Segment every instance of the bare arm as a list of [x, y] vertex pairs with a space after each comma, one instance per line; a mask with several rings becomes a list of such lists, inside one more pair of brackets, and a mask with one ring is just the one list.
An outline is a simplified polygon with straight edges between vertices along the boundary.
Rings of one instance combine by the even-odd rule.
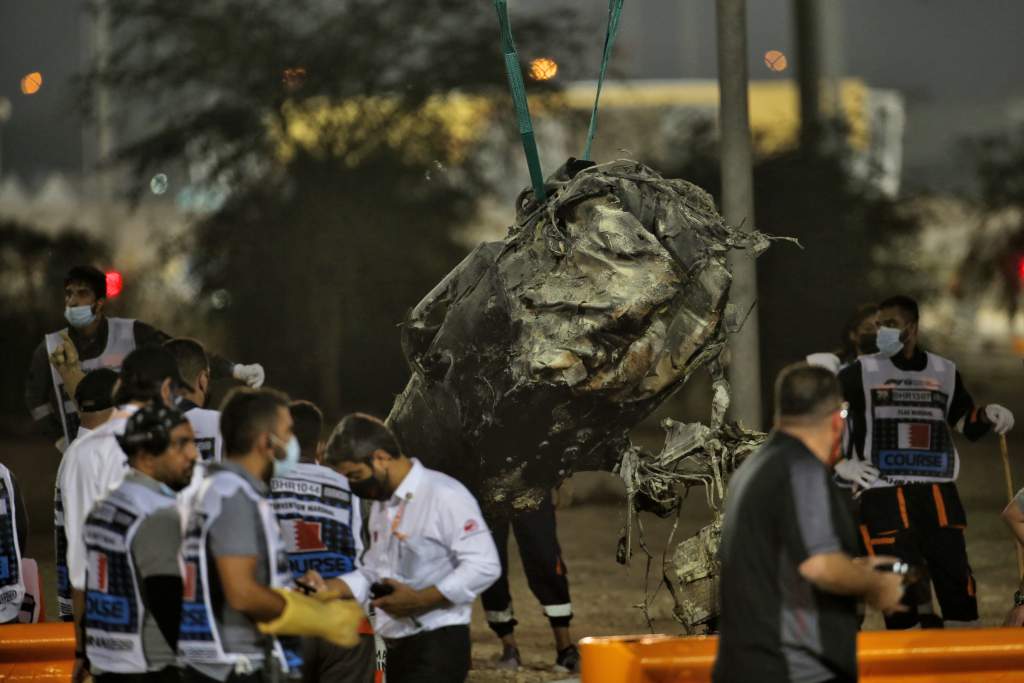
[[268, 587], [256, 581], [257, 556], [222, 555], [216, 557], [216, 565], [227, 604], [233, 609], [244, 614], [255, 622], [271, 621], [280, 616], [285, 607], [285, 600]]
[[338, 593], [340, 598], [346, 599], [350, 599], [354, 598], [354, 594], [346, 582], [339, 578], [331, 578], [323, 581], [323, 585], [322, 590], [334, 593]]
[[1019, 497], [1011, 501], [1003, 511], [1001, 516], [1019, 542], [1024, 546], [1024, 511], [1022, 511], [1018, 502]]
[[814, 555], [799, 565], [800, 574], [820, 590], [838, 595], [862, 597], [870, 604], [884, 612], [889, 613], [905, 610], [899, 606], [903, 591], [901, 576], [885, 572], [878, 572], [873, 569], [874, 565], [890, 561], [894, 558], [879, 557], [857, 561], [841, 551]]

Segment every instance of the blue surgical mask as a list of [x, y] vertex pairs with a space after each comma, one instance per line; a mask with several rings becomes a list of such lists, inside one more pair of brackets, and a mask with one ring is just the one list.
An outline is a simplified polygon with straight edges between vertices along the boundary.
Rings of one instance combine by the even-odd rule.
[[96, 320], [96, 316], [91, 305], [82, 305], [80, 306], [66, 307], [65, 312], [65, 318], [69, 324], [76, 328], [86, 327]]
[[898, 328], [882, 326], [878, 329], [877, 336], [877, 344], [879, 352], [884, 356], [891, 357], [899, 353], [904, 347], [904, 342], [900, 339], [902, 331]]
[[[297, 438], [293, 435], [285, 445], [285, 449], [286, 455], [284, 459], [274, 459], [273, 466], [273, 477], [285, 477], [293, 470], [298, 463], [301, 451]], [[276, 436], [271, 435], [276, 442], [281, 442]]]

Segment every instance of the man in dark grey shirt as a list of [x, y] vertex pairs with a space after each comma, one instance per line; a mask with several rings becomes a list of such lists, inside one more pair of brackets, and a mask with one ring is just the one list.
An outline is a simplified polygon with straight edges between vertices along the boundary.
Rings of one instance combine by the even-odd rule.
[[839, 383], [830, 371], [803, 363], [784, 368], [776, 384], [776, 428], [763, 447], [741, 466], [729, 484], [721, 544], [721, 638], [713, 675], [714, 683], [823, 683], [829, 681], [851, 682], [857, 680], [856, 637], [858, 626], [857, 597], [886, 612], [899, 609], [902, 587], [899, 575], [874, 571], [874, 567], [894, 558], [853, 559], [857, 546], [853, 522], [830, 473], [837, 458], [845, 418]]
[[[270, 585], [268, 548], [263, 529], [256, 521], [260, 518], [257, 502], [240, 490], [222, 501], [221, 513], [210, 527], [208, 538], [208, 551], [212, 557], [256, 557], [253, 569], [255, 582], [262, 586]], [[226, 652], [262, 657], [267, 637], [260, 634], [253, 620], [226, 601], [220, 573], [210, 572], [210, 595], [223, 646]], [[256, 492], [265, 497], [269, 492], [267, 485], [255, 477], [234, 460], [211, 466], [211, 472], [227, 470], [245, 479]], [[231, 665], [192, 663], [194, 667], [212, 678], [224, 681], [232, 669]]]
[[293, 582], [285, 547], [274, 511], [267, 497], [271, 475], [284, 476], [298, 460], [299, 446], [294, 434], [287, 396], [273, 390], [234, 390], [222, 406], [220, 426], [224, 441], [225, 463], [212, 466], [189, 507], [181, 555], [186, 579], [178, 644], [185, 670], [184, 680], [199, 683], [218, 681], [253, 683], [279, 665], [290, 669], [300, 663], [287, 656], [279, 636], [316, 636], [347, 648], [359, 643], [357, 629], [364, 614], [353, 601], [315, 599], [285, 588]]

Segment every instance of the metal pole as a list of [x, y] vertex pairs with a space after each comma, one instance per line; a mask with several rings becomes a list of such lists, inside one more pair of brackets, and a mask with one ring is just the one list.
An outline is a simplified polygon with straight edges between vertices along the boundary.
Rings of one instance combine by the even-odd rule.
[[[101, 79], [96, 91], [97, 147], [97, 160], [99, 164], [110, 164], [114, 149], [114, 138], [112, 120], [112, 98], [111, 89], [104, 79], [108, 75], [111, 47], [111, 22], [110, 9], [106, 0], [98, 0], [94, 29], [95, 50], [96, 62]], [[106, 208], [113, 199], [113, 169], [108, 166], [97, 170], [99, 181], [99, 193]]]
[[[754, 213], [751, 139], [749, 123], [745, 0], [717, 0], [717, 44], [720, 100], [719, 117], [721, 150], [722, 214], [730, 225], [753, 229]], [[755, 308], [748, 317], [741, 331], [731, 337], [730, 346], [729, 380], [732, 388], [731, 417], [752, 428], [760, 428], [762, 421], [758, 314]], [[730, 300], [744, 314], [753, 307], [757, 299], [757, 272], [753, 256], [746, 252], [732, 252], [728, 258], [733, 277]]]
[[800, 146], [803, 151], [811, 153], [819, 151], [822, 137], [822, 81], [823, 55], [821, 43], [821, 18], [819, 0], [796, 0], [794, 8], [797, 51], [797, 74], [799, 89], [800, 121]]

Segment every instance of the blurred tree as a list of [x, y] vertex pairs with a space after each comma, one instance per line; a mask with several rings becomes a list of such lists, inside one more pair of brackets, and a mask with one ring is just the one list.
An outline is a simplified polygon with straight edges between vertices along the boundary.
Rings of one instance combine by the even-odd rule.
[[966, 140], [962, 143], [961, 150], [967, 161], [975, 170], [975, 185], [972, 200], [981, 217], [971, 234], [967, 253], [959, 265], [953, 285], [953, 294], [960, 299], [970, 299], [995, 289], [1006, 311], [1011, 326], [1019, 309], [1024, 279], [1024, 124], [1016, 129]]
[[[296, 0], [285, 3], [268, 0], [105, 0], [116, 48], [83, 79], [86, 96], [100, 85], [110, 88], [124, 119], [117, 159], [134, 168], [134, 192], [141, 193], [153, 171], [187, 164], [192, 185], [227, 191], [227, 202], [199, 223], [194, 240], [183, 245], [203, 286], [199, 306], [211, 319], [226, 322], [236, 357], [266, 363], [271, 384], [320, 402], [329, 414], [357, 407], [385, 412], [406, 378], [397, 328], [405, 312], [461, 257], [448, 235], [472, 214], [482, 180], [467, 151], [480, 127], [514, 125], [499, 46], [497, 22], [490, 4], [443, 0], [413, 2]], [[543, 16], [513, 17], [522, 52], [554, 57], [571, 78], [578, 47], [571, 11], [550, 9]]]
[[82, 263], [103, 263], [108, 255], [104, 246], [72, 227], [63, 228], [56, 238], [11, 219], [0, 220], [0, 329], [11, 331], [17, 330], [18, 334], [0, 334], [0, 414], [16, 414], [28, 421], [23, 400], [27, 361], [45, 334], [66, 325], [62, 317], [63, 303], [61, 291], [53, 286], [60, 283], [70, 266]]
[[[838, 349], [843, 325], [855, 306], [904, 289], [898, 266], [881, 271], [875, 255], [894, 240], [917, 230], [917, 219], [897, 200], [886, 198], [867, 181], [853, 178], [844, 152], [820, 153], [792, 150], [757, 158], [754, 165], [755, 225], [759, 231], [798, 239], [802, 249], [785, 242], [776, 243], [758, 262], [758, 304], [756, 314], [760, 315], [763, 387], [763, 405], [770, 411], [772, 380], [786, 364], [800, 360], [808, 353]], [[669, 146], [659, 167], [667, 177], [681, 177], [700, 185], [720, 198], [717, 134], [713, 122], [699, 122], [677, 143]], [[842, 138], [841, 133], [832, 133], [831, 139]]]

